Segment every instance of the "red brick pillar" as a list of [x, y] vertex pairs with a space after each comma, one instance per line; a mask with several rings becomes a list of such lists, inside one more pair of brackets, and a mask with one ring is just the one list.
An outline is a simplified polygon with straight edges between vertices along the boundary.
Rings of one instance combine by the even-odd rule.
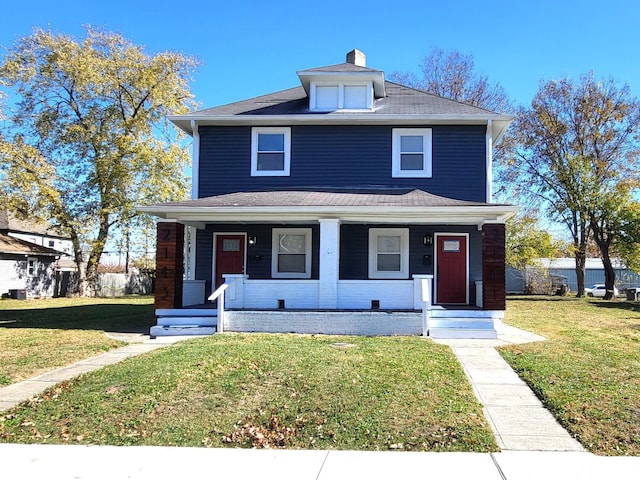
[[506, 310], [506, 276], [505, 253], [505, 224], [484, 224], [482, 231], [482, 270], [483, 292], [483, 309], [488, 310]]
[[155, 309], [165, 309], [182, 308], [182, 303], [184, 258], [184, 225], [173, 222], [158, 222], [157, 229], [156, 264], [155, 299]]

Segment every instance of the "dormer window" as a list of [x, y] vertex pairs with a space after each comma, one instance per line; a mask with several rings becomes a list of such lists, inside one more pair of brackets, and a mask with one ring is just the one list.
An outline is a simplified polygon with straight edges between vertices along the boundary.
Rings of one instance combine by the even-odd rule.
[[372, 83], [361, 84], [355, 83], [354, 84], [341, 82], [330, 83], [311, 82], [310, 110], [315, 111], [358, 110], [369, 110], [373, 108], [373, 87]]

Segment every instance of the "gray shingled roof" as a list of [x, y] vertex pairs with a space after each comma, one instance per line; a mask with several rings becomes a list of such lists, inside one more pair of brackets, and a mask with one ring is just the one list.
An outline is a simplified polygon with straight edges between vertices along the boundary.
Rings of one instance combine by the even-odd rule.
[[8, 231], [26, 233], [30, 233], [45, 236], [64, 238], [68, 238], [70, 237], [58, 229], [44, 222], [38, 222], [28, 219], [20, 219], [7, 210], [0, 209], [0, 231]]
[[343, 73], [348, 72], [381, 72], [383, 71], [370, 68], [349, 63], [342, 63], [334, 65], [312, 68], [299, 71], [298, 74], [302, 73], [313, 72], [339, 72]]
[[371, 207], [377, 206], [414, 207], [455, 207], [496, 206], [496, 204], [458, 200], [435, 195], [421, 190], [394, 189], [364, 189], [359, 192], [322, 189], [313, 191], [303, 190], [240, 192], [178, 202], [171, 202], [160, 204], [166, 207], [303, 207]]
[[[488, 110], [452, 100], [391, 82], [385, 80], [386, 97], [375, 100], [373, 111], [365, 113], [372, 115], [423, 115], [476, 116], [483, 118], [497, 114]], [[352, 116], [355, 112], [310, 112], [308, 102], [308, 98], [303, 87], [292, 88], [245, 100], [202, 110], [195, 112], [191, 115], [198, 118], [207, 117], [243, 115], [307, 115], [311, 114], [322, 116]], [[353, 67], [368, 69], [351, 65]]]

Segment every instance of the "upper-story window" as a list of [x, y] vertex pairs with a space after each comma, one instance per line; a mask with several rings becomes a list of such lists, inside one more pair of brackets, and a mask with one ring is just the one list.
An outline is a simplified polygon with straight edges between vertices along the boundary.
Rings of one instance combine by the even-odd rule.
[[313, 82], [311, 86], [310, 105], [310, 110], [323, 111], [348, 110], [358, 110], [371, 109], [373, 106], [373, 87], [371, 83], [361, 84], [352, 84], [340, 82], [332, 83], [321, 83]]
[[289, 127], [254, 127], [252, 131], [251, 158], [251, 176], [290, 176], [291, 141], [291, 132]]
[[401, 177], [415, 178], [432, 176], [432, 132], [430, 128], [405, 128], [401, 129], [393, 129], [392, 146], [392, 176], [396, 178]]

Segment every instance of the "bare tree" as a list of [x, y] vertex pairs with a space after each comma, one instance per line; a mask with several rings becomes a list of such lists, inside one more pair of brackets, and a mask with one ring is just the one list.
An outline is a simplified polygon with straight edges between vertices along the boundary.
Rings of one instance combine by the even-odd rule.
[[422, 79], [411, 73], [394, 72], [389, 76], [390, 80], [395, 82], [441, 96], [497, 112], [506, 113], [513, 111], [513, 105], [501, 84], [490, 82], [487, 76], [480, 73], [476, 70], [474, 58], [471, 54], [464, 54], [456, 50], [446, 51], [439, 48], [432, 48], [422, 60], [420, 67], [422, 74]]

